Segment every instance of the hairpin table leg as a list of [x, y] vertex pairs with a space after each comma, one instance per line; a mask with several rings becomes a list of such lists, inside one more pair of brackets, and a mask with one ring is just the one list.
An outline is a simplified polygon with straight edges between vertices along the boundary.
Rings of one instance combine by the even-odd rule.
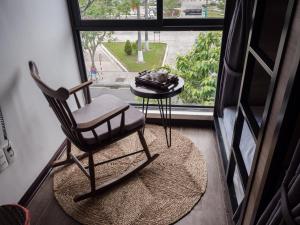
[[[143, 98], [142, 111], [145, 115], [145, 121], [147, 118], [148, 109], [149, 103], [149, 98], [146, 98], [146, 106], [145, 103], [145, 98]], [[142, 130], [143, 135], [144, 135], [145, 125]]]
[[161, 121], [163, 127], [164, 127], [167, 144], [168, 147], [172, 146], [171, 145], [171, 124], [171, 98], [166, 98], [165, 101], [165, 106], [163, 99], [157, 99], [160, 113]]

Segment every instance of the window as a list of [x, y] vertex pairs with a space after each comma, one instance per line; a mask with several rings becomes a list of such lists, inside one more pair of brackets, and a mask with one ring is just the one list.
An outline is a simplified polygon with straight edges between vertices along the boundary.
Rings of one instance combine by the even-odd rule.
[[163, 0], [163, 17], [166, 18], [186, 18], [184, 19], [191, 18], [223, 18], [224, 16], [224, 1], [209, 0]]
[[[79, 5], [80, 15], [81, 19], [86, 20], [98, 20], [135, 19], [141, 20], [144, 19], [157, 19], [157, 1], [153, 0], [145, 0], [141, 1], [137, 0], [93, 0], [79, 0]], [[163, 0], [163, 18], [224, 18], [224, 1], [220, 0], [219, 1], [215, 0]]]
[[[221, 32], [187, 31], [163, 31], [159, 32], [155, 31], [141, 32], [141, 37], [148, 35], [148, 43], [142, 42], [142, 59], [138, 62], [138, 46], [137, 42], [138, 36], [138, 31], [82, 31], [81, 38], [84, 54], [85, 66], [88, 78], [94, 80], [91, 90], [91, 96], [92, 98], [105, 93], [111, 93], [131, 103], [138, 103], [141, 101], [130, 93], [129, 86], [139, 71], [148, 70], [161, 67], [167, 68], [173, 73], [178, 74], [185, 79], [187, 87], [183, 93], [173, 99], [173, 104], [180, 105], [195, 105], [212, 106], [214, 103], [214, 98], [217, 78], [217, 74], [219, 59]], [[97, 36], [100, 40], [94, 41], [98, 44], [90, 44]], [[205, 41], [210, 42], [208, 48], [204, 48]], [[126, 51], [126, 44], [129, 49]]]
[[81, 19], [88, 20], [125, 20], [136, 19], [140, 20], [147, 19], [157, 19], [157, 13], [156, 7], [157, 9], [156, 1], [150, 0], [146, 0], [142, 2], [138, 0], [95, 0], [79, 0], [79, 4]]
[[213, 107], [215, 96], [222, 35], [224, 11], [224, 1], [208, 0], [80, 0], [68, 0], [73, 26], [73, 32], [83, 81], [89, 79], [94, 81], [89, 93], [92, 98], [105, 93], [111, 93], [131, 103], [141, 103], [141, 99], [132, 95], [129, 89], [130, 82], [134, 82], [134, 78], [140, 71], [162, 67], [185, 78], [185, 91], [177, 97], [172, 99], [174, 105], [198, 107]]

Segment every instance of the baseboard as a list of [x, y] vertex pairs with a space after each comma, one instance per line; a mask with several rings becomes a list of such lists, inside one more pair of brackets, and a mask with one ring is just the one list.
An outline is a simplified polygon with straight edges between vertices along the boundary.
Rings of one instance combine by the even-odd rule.
[[[198, 127], [205, 128], [213, 128], [214, 124], [215, 123], [211, 120], [190, 120], [176, 119], [172, 119], [171, 123], [173, 127], [174, 126], [192, 127], [200, 128]], [[147, 124], [154, 124], [161, 125], [161, 118], [147, 118], [146, 121]]]
[[65, 139], [54, 154], [47, 164], [32, 184], [19, 201], [18, 204], [19, 204], [25, 207], [29, 205], [30, 202], [40, 187], [41, 185], [50, 173], [52, 169], [52, 163], [57, 159], [58, 159], [65, 149], [67, 143], [67, 139]]

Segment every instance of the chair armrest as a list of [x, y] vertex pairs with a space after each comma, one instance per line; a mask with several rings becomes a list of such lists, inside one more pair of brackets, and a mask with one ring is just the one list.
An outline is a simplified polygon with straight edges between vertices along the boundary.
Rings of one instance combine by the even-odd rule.
[[93, 83], [90, 79], [89, 81], [87, 81], [83, 83], [81, 83], [81, 84], [70, 89], [69, 88], [69, 93], [72, 94], [73, 94], [78, 91], [82, 89], [87, 86], [88, 86]]
[[107, 113], [95, 119], [85, 123], [78, 123], [76, 128], [75, 129], [80, 132], [89, 131], [95, 128], [111, 119], [116, 116], [124, 112], [129, 108], [129, 104], [126, 104], [128, 105], [118, 107]]

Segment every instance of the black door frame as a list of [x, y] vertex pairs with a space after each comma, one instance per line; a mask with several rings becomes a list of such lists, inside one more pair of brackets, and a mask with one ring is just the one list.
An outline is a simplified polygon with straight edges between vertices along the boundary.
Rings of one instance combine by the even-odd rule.
[[[275, 64], [273, 69], [269, 68], [267, 63], [261, 57], [251, 46], [251, 41], [253, 26], [253, 20], [252, 22], [249, 34], [248, 49], [244, 64], [243, 78], [241, 84], [239, 103], [237, 109], [238, 112], [233, 135], [234, 141], [230, 147], [234, 149], [230, 158], [236, 162], [234, 165], [238, 167], [244, 188], [245, 194], [243, 202], [238, 207], [236, 197], [230, 194], [231, 200], [231, 206], [235, 211], [232, 216], [236, 223], [241, 224], [253, 182], [253, 176], [256, 170], [257, 163], [260, 150], [263, 140], [265, 132], [265, 128], [268, 121], [270, 111], [274, 96], [274, 92], [277, 82], [277, 75], [279, 71], [281, 63], [281, 57], [285, 49], [285, 41], [287, 37], [293, 12], [294, 0], [289, 0], [286, 12], [279, 45], [277, 52]], [[249, 55], [261, 65], [270, 76], [272, 80], [270, 84], [262, 120], [262, 124], [259, 129], [252, 114], [244, 104], [242, 93], [243, 93], [243, 87], [249, 85], [249, 80], [244, 79], [247, 66], [248, 57]], [[238, 145], [242, 130], [242, 126], [244, 122], [243, 118], [244, 118], [252, 132], [256, 145], [255, 154], [252, 163], [252, 167], [249, 176], [248, 175], [241, 157], [240, 151], [235, 149]], [[221, 158], [223, 159], [223, 165], [227, 175], [233, 172], [234, 167], [229, 163], [225, 154], [225, 149], [220, 128], [218, 111], [215, 106], [214, 120], [220, 151]], [[258, 1], [256, 0], [255, 2], [252, 19], [260, 19], [255, 18]], [[219, 86], [221, 85], [219, 82], [216, 96], [219, 97]], [[221, 68], [219, 71], [219, 77], [218, 81], [220, 82]], [[216, 106], [218, 103], [218, 98], [216, 98]], [[230, 193], [230, 187], [226, 188]], [[272, 141], [277, 142], [277, 139]]]

